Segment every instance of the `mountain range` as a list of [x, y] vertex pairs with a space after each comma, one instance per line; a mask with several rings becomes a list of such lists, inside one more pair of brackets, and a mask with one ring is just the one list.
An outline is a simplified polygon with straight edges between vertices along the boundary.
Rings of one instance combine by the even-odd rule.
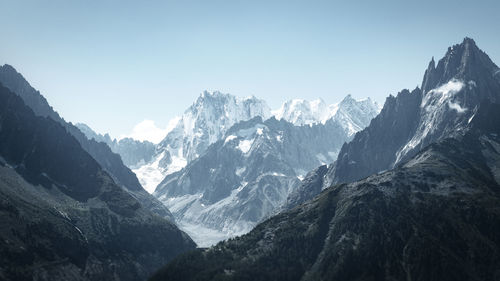
[[500, 280], [500, 240], [498, 235], [500, 222], [500, 157], [500, 70], [470, 37], [462, 42], [449, 48], [436, 67], [433, 59], [424, 75], [422, 86], [412, 91], [404, 90], [395, 97], [388, 97], [380, 114], [363, 130], [355, 134], [352, 141], [343, 145], [337, 160], [333, 164], [317, 168], [309, 173], [289, 203], [289, 209], [260, 223], [248, 234], [222, 242], [208, 249], [200, 249], [178, 257], [153, 276], [150, 280]]
[[320, 99], [312, 101], [297, 99], [286, 101], [279, 109], [271, 110], [264, 101], [253, 97], [241, 98], [218, 92], [204, 92], [183, 114], [172, 121], [173, 127], [159, 144], [127, 138], [118, 140], [94, 132], [88, 125], [67, 123], [32, 86], [10, 65], [0, 66], [0, 271], [1, 280], [211, 280], [500, 280], [500, 68], [468, 37], [462, 43], [451, 46], [437, 63], [432, 58], [425, 72], [420, 86], [388, 97], [382, 109], [370, 99], [356, 100], [349, 95], [337, 104], [328, 105]]
[[219, 92], [203, 92], [182, 116], [170, 121], [176, 125], [159, 144], [153, 147], [151, 143], [127, 139], [113, 140], [107, 135], [98, 135], [83, 123], [77, 125], [89, 138], [105, 142], [124, 159], [135, 159], [130, 166], [137, 175], [143, 186], [172, 211], [178, 224], [201, 246], [209, 246], [221, 240], [248, 232], [258, 222], [281, 209], [292, 191], [297, 187], [305, 174], [316, 166], [333, 162], [343, 144], [351, 139], [354, 133], [367, 126], [380, 110], [378, 105], [369, 98], [357, 101], [348, 94], [340, 103], [327, 105], [320, 99], [313, 101], [296, 99], [285, 102], [278, 110], [271, 111], [265, 101], [253, 97], [241, 98]]
[[[316, 119], [306, 124], [296, 120], [296, 124], [291, 123], [284, 118], [275, 119], [285, 115], [279, 114], [265, 120], [260, 116], [234, 124], [214, 143], [207, 147], [201, 155], [188, 162], [187, 166], [178, 171], [166, 176], [158, 186], [153, 194], [170, 209], [180, 226], [201, 246], [209, 246], [221, 240], [248, 232], [259, 222], [279, 210], [286, 201], [288, 196], [300, 183], [300, 179], [310, 170], [319, 165], [333, 162], [343, 144], [351, 139], [353, 130], [367, 126], [378, 111], [378, 106], [369, 99], [357, 101], [348, 95], [338, 104], [327, 120]], [[323, 116], [315, 111], [307, 111], [299, 107], [285, 110], [293, 115]], [[226, 115], [222, 112], [217, 112], [212, 118], [220, 121]], [[281, 109], [285, 108], [287, 101]]]

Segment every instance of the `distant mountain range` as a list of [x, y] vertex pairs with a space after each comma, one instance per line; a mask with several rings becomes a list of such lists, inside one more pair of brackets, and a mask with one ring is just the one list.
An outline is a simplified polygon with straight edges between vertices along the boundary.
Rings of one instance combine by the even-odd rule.
[[424, 75], [422, 86], [412, 91], [404, 90], [395, 97], [389, 97], [379, 115], [363, 130], [355, 134], [353, 140], [343, 145], [336, 161], [331, 165], [319, 167], [309, 173], [300, 186], [288, 199], [288, 210], [270, 218], [256, 226], [250, 233], [218, 244], [211, 248], [194, 251], [175, 259], [154, 275], [150, 280], [498, 280], [500, 265], [500, 128], [500, 70], [469, 37], [461, 43], [449, 48], [445, 56], [436, 66], [433, 59]]
[[[158, 186], [154, 193], [173, 213], [180, 226], [192, 236], [199, 245], [210, 245], [227, 238], [248, 232], [255, 224], [279, 210], [306, 172], [322, 164], [334, 162], [343, 143], [351, 139], [353, 130], [367, 126], [378, 111], [378, 106], [369, 99], [357, 101], [348, 95], [329, 113], [330, 118], [326, 120], [310, 120], [306, 123], [296, 120], [296, 124], [290, 123], [283, 118], [279, 121], [273, 116], [266, 120], [260, 116], [234, 124], [212, 144], [202, 151], [199, 145], [200, 156], [188, 162], [187, 166], [176, 172], [167, 175]], [[295, 107], [286, 111], [289, 116], [327, 116], [317, 112], [319, 108], [309, 108]], [[214, 93], [203, 96], [196, 102], [202, 105], [201, 98], [208, 97], [202, 104], [216, 101], [223, 105], [230, 96]], [[225, 111], [208, 111], [212, 113], [206, 117], [210, 120], [224, 120]], [[246, 99], [248, 105], [264, 104], [253, 99]], [[201, 120], [193, 123], [204, 125], [211, 123]], [[203, 143], [195, 135], [193, 143]], [[266, 115], [269, 110], [254, 110]], [[214, 131], [209, 129], [198, 129], [194, 131]], [[203, 104], [204, 108], [212, 106]], [[230, 108], [226, 106], [220, 108]]]
[[124, 138], [119, 140], [110, 138], [109, 134], [102, 135], [95, 132], [87, 125], [82, 123], [76, 123], [75, 125], [87, 138], [91, 140], [93, 139], [98, 142], [103, 142], [107, 144], [113, 152], [120, 155], [123, 162], [127, 167], [133, 168], [142, 165], [151, 161], [156, 151], [156, 145], [148, 141], [140, 141], [130, 138]]
[[271, 111], [265, 102], [254, 97], [241, 98], [218, 92], [203, 92], [197, 100], [179, 117], [175, 119], [176, 125], [158, 145], [129, 139], [113, 140], [107, 135], [98, 135], [84, 124], [76, 124], [89, 138], [104, 142], [125, 159], [133, 159], [127, 164], [137, 175], [142, 185], [164, 203], [174, 214], [179, 225], [192, 236], [199, 245], [206, 246], [236, 235], [248, 232], [258, 222], [281, 209], [290, 193], [300, 184], [300, 180], [310, 170], [320, 165], [334, 162], [343, 144], [351, 139], [356, 132], [367, 126], [380, 110], [379, 106], [369, 98], [357, 101], [349, 95], [337, 104], [327, 105], [321, 100], [309, 101], [297, 99], [285, 102], [278, 110]]

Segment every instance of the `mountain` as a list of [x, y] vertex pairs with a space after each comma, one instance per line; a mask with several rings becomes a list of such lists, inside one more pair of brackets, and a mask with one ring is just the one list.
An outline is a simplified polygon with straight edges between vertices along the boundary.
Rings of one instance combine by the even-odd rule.
[[276, 119], [280, 120], [283, 119], [296, 125], [301, 125], [323, 123], [333, 118], [339, 122], [350, 136], [367, 126], [372, 118], [376, 116], [380, 110], [378, 104], [369, 98], [358, 100], [353, 99], [351, 95], [347, 95], [341, 102], [336, 104], [326, 105], [324, 101], [320, 99], [309, 101], [301, 99], [295, 99], [285, 102], [279, 109], [272, 112]]
[[338, 104], [327, 105], [322, 99], [317, 99], [312, 101], [308, 101], [303, 99], [293, 99], [283, 103], [279, 109], [272, 111], [273, 114], [277, 120], [285, 120], [295, 125], [302, 125], [319, 123], [323, 123], [332, 118], [338, 110]]
[[410, 92], [406, 90], [399, 93], [397, 97], [389, 96], [379, 116], [373, 120], [372, 124], [356, 136], [351, 143], [342, 148], [337, 161], [331, 172], [331, 178], [333, 182], [347, 182], [359, 179], [374, 173], [389, 169], [411, 157], [428, 144], [449, 136], [467, 125], [476, 112], [478, 104], [484, 99], [488, 99], [494, 102], [500, 101], [500, 76], [497, 72], [499, 69], [484, 52], [480, 50], [472, 39], [467, 38], [461, 43], [449, 48], [445, 56], [438, 63], [436, 68], [432, 59], [423, 79], [422, 90], [418, 88]]
[[87, 125], [82, 123], [78, 123], [74, 125], [83, 132], [88, 139], [93, 139], [98, 142], [104, 142], [110, 147], [113, 152], [120, 155], [123, 162], [126, 166], [132, 169], [150, 162], [155, 154], [156, 150], [156, 145], [148, 141], [141, 141], [130, 138], [123, 138], [119, 140], [113, 139], [107, 134], [104, 135], [98, 134]]
[[[193, 160], [184, 168], [179, 171], [166, 176], [156, 189], [154, 195], [170, 209], [180, 226], [201, 246], [207, 246], [224, 239], [249, 232], [258, 222], [280, 209], [293, 189], [300, 184], [300, 179], [310, 170], [319, 165], [333, 162], [344, 142], [349, 141], [351, 124], [346, 125], [346, 120], [335, 116], [324, 122], [297, 126], [282, 119], [278, 121], [273, 117], [264, 121], [260, 116], [250, 120], [237, 123], [231, 127], [221, 139], [207, 148], [204, 154]], [[338, 113], [342, 112], [343, 116], [349, 116], [349, 120], [361, 120], [365, 122], [362, 126], [367, 126], [376, 113], [375, 106], [368, 109], [361, 107], [364, 101], [358, 102], [348, 96], [340, 103]], [[360, 107], [365, 111], [347, 110]], [[351, 113], [359, 116], [350, 116]]]
[[[500, 102], [500, 74], [499, 69], [490, 59], [487, 54], [480, 50], [472, 39], [466, 37], [462, 43], [449, 48], [443, 58], [435, 65], [434, 59], [431, 60], [423, 78], [422, 89], [406, 90], [401, 91], [396, 97], [392, 96], [388, 97], [379, 115], [373, 119], [369, 126], [355, 135], [352, 141], [343, 146], [335, 163], [322, 173], [313, 176], [318, 177], [324, 177], [322, 189], [334, 183], [350, 182], [361, 179], [375, 173], [391, 169], [404, 162], [413, 156], [426, 146], [461, 131], [467, 125], [477, 112], [480, 101], [487, 100], [494, 102]], [[315, 189], [305, 184], [299, 190]]]
[[139, 201], [114, 182], [113, 178], [99, 164], [61, 124], [50, 117], [36, 116], [30, 108], [26, 106], [21, 98], [0, 84], [0, 217], [0, 279], [5, 280], [143, 280], [161, 265], [184, 251], [195, 248], [194, 242], [170, 221], [143, 207]]
[[265, 119], [271, 116], [270, 110], [265, 102], [254, 97], [239, 98], [229, 94], [224, 94], [220, 92], [209, 92], [205, 91], [198, 98], [184, 113], [181, 117], [175, 119], [176, 125], [158, 145], [156, 153], [152, 161], [133, 170], [137, 175], [141, 183], [148, 191], [153, 192], [157, 185], [162, 181], [164, 177], [183, 168], [191, 161], [205, 152], [209, 145], [222, 138], [228, 129], [237, 122], [248, 120], [254, 117], [259, 116]]
[[349, 159], [344, 180], [362, 176], [369, 172], [361, 169], [379, 161], [379, 168], [387, 165], [388, 171], [378, 171], [360, 180], [336, 184], [325, 189], [315, 198], [279, 214], [258, 225], [248, 234], [220, 243], [210, 249], [200, 249], [176, 258], [153, 276], [150, 280], [499, 280], [500, 273], [500, 148], [500, 110], [498, 69], [476, 45], [467, 37], [462, 44], [453, 46], [433, 70], [426, 72], [422, 90], [404, 91], [397, 96], [388, 98], [383, 110], [364, 131], [358, 132], [350, 143], [344, 145], [336, 163], [313, 170], [304, 181], [315, 187], [328, 184], [328, 174], [333, 171], [333, 179], [341, 182], [338, 167], [345, 167], [345, 156]]
[[140, 201], [142, 205], [160, 215], [173, 220], [172, 215], [166, 207], [143, 189], [137, 178], [133, 172], [123, 164], [120, 155], [113, 153], [109, 147], [103, 142], [99, 142], [93, 139], [89, 139], [76, 127], [72, 124], [67, 122], [58, 115], [43, 96], [29, 84], [23, 76], [15, 70], [12, 66], [6, 64], [0, 67], [0, 82], [14, 93], [21, 97], [24, 102], [37, 116], [48, 117], [62, 125], [73, 137], [75, 137], [83, 149], [89, 153], [113, 179], [117, 184], [121, 186]]

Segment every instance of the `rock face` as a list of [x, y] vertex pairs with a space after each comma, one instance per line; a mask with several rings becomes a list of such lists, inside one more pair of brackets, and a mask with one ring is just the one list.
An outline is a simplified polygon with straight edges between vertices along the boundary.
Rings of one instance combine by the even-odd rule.
[[83, 149], [89, 153], [113, 179], [119, 185], [123, 187], [136, 198], [146, 207], [160, 215], [173, 220], [173, 217], [166, 207], [143, 189], [136, 176], [132, 171], [123, 164], [120, 155], [113, 153], [109, 147], [103, 142], [99, 142], [93, 139], [88, 139], [77, 127], [70, 123], [68, 123], [55, 112], [44, 97], [27, 82], [22, 75], [9, 65], [4, 65], [0, 67], [0, 82], [14, 93], [21, 97], [24, 102], [37, 116], [48, 117], [62, 125], [73, 137], [75, 137]]
[[[329, 166], [328, 170], [319, 176], [324, 176], [323, 189], [335, 183], [350, 182], [361, 179], [375, 173], [390, 169], [404, 162], [413, 156], [426, 146], [461, 131], [470, 121], [476, 113], [479, 105], [483, 101], [500, 102], [500, 80], [499, 69], [484, 52], [480, 50], [472, 39], [466, 38], [462, 43], [449, 48], [445, 56], [436, 65], [433, 58], [425, 72], [422, 84], [422, 89], [417, 88], [412, 91], [403, 90], [395, 97], [388, 97], [379, 115], [373, 119], [369, 126], [355, 135], [352, 141], [343, 146], [335, 163]], [[306, 185], [302, 185], [302, 191], [310, 188]]]
[[141, 141], [130, 138], [124, 138], [119, 140], [113, 139], [107, 134], [104, 135], [98, 134], [87, 125], [82, 123], [74, 124], [79, 130], [85, 134], [88, 139], [93, 139], [97, 141], [106, 143], [114, 153], [119, 154], [124, 164], [131, 169], [135, 168], [151, 161], [156, 151], [156, 145], [148, 141]]
[[208, 147], [204, 154], [193, 160], [183, 169], [167, 176], [158, 186], [154, 194], [172, 211], [178, 223], [200, 246], [207, 246], [224, 239], [250, 231], [258, 222], [274, 213], [281, 208], [290, 194], [300, 183], [299, 179], [308, 171], [319, 165], [333, 162], [344, 142], [349, 141], [352, 131], [369, 124], [370, 118], [376, 114], [376, 105], [369, 100], [357, 101], [348, 96], [337, 107], [335, 114], [329, 119], [299, 126], [289, 123], [282, 118], [279, 122], [273, 117], [264, 121], [260, 117], [234, 124], [220, 140]]
[[312, 200], [271, 218], [255, 227], [249, 234], [220, 243], [209, 249], [195, 251], [177, 258], [154, 275], [150, 280], [426, 280], [498, 280], [500, 273], [500, 181], [500, 123], [490, 120], [500, 120], [500, 104], [483, 101], [477, 108], [476, 113], [468, 124], [450, 138], [444, 138], [426, 147], [406, 162], [393, 170], [374, 175], [357, 182], [332, 186]]
[[286, 203], [282, 206], [281, 210], [286, 210], [290, 209], [307, 201], [313, 198], [317, 195], [323, 190], [325, 177], [324, 176], [328, 170], [328, 166], [326, 164], [315, 169], [308, 173], [298, 186], [298, 187], [291, 191], [286, 200]]
[[113, 179], [63, 126], [49, 117], [38, 117], [24, 104], [22, 99], [0, 84], [0, 218], [0, 279], [5, 280], [142, 280], [158, 268], [161, 264], [170, 260], [178, 254], [195, 247], [191, 239], [168, 220], [143, 207], [139, 201], [115, 183]]
[[450, 48], [435, 68], [433, 59], [423, 77], [422, 88], [411, 91], [404, 90], [395, 97], [388, 98], [379, 116], [373, 120], [372, 124], [354, 137], [353, 141], [343, 147], [336, 163], [329, 172], [331, 183], [348, 182], [362, 178], [374, 173], [389, 169], [408, 159], [429, 144], [449, 136], [464, 127], [475, 113], [480, 102], [487, 99], [493, 102], [500, 102], [500, 76], [494, 74], [500, 69], [489, 59], [485, 53], [480, 50], [472, 39], [467, 38], [461, 43]]

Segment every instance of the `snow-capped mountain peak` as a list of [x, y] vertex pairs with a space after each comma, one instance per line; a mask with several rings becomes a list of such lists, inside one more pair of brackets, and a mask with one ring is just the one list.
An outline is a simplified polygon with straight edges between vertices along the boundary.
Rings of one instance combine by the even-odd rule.
[[319, 123], [319, 122], [324, 123], [334, 115], [336, 111], [336, 106], [328, 106], [322, 99], [318, 99], [310, 101], [302, 99], [291, 99], [293, 100], [286, 101], [279, 109], [272, 111], [273, 115], [279, 120], [283, 119], [296, 125], [301, 125]]
[[271, 112], [277, 120], [285, 120], [297, 126], [314, 124], [319, 123], [325, 124], [328, 120], [332, 119], [337, 120], [350, 136], [366, 126], [373, 117], [377, 115], [381, 108], [377, 103], [368, 98], [356, 100], [349, 94], [339, 103], [328, 105], [321, 99], [309, 101], [302, 99], [293, 99], [286, 102], [278, 109]]
[[[179, 157], [185, 157], [188, 161], [195, 158], [206, 149], [206, 147], [221, 138], [230, 127], [236, 123], [241, 121], [248, 120], [254, 117], [259, 116], [265, 119], [271, 116], [270, 110], [265, 101], [258, 99], [254, 96], [242, 98], [216, 91], [212, 92], [204, 91], [197, 99], [184, 113], [172, 130], [160, 144], [160, 147], [174, 149]], [[175, 144], [175, 139], [180, 140], [182, 137], [182, 143]]]
[[158, 144], [156, 156], [151, 162], [134, 170], [143, 186], [147, 186], [147, 190], [152, 192], [156, 186], [165, 176], [180, 170], [189, 162], [198, 157], [207, 149], [209, 145], [222, 138], [228, 129], [235, 124], [241, 121], [246, 121], [258, 116], [264, 119], [271, 117], [271, 111], [266, 102], [253, 96], [241, 98], [233, 95], [216, 91], [210, 92], [205, 90], [187, 110], [179, 117], [169, 123], [169, 127], [172, 126], [166, 137]]
[[336, 114], [332, 117], [347, 131], [348, 135], [353, 135], [357, 132], [361, 130], [369, 124], [370, 120], [374, 117], [379, 113], [381, 109], [379, 105], [368, 97], [368, 98], [358, 100], [354, 99], [349, 93], [337, 106]]

